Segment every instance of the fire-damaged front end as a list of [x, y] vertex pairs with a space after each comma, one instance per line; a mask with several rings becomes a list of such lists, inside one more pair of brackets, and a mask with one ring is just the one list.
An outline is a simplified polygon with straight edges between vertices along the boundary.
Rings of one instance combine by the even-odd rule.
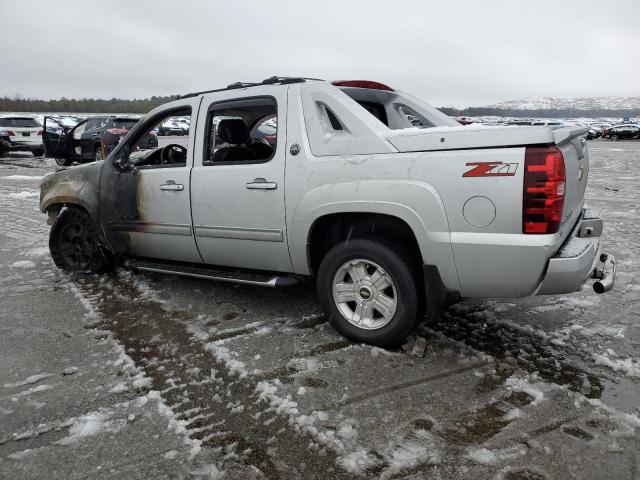
[[129, 248], [129, 240], [127, 232], [117, 232], [107, 227], [115, 222], [138, 218], [138, 172], [134, 169], [124, 169], [116, 167], [112, 162], [95, 162], [59, 170], [44, 177], [41, 183], [40, 204], [41, 211], [48, 214], [48, 224], [53, 225], [58, 217], [68, 208], [76, 208], [84, 210], [89, 216], [99, 236], [100, 243], [115, 256], [125, 255]]
[[95, 162], [71, 168], [58, 170], [44, 177], [41, 183], [40, 204], [41, 212], [49, 214], [49, 224], [52, 224], [62, 207], [72, 205], [86, 210], [92, 218], [97, 218], [98, 213], [100, 177], [103, 164]]

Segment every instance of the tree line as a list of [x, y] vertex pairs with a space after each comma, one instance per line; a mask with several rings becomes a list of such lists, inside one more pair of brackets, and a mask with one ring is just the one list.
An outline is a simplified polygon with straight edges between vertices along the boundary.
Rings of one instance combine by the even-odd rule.
[[72, 113], [122, 113], [143, 114], [160, 105], [178, 99], [178, 95], [170, 96], [154, 96], [143, 99], [122, 99], [118, 98], [104, 99], [95, 99], [91, 98], [75, 99], [64, 98], [49, 100], [14, 97], [0, 97], [0, 111], [9, 112], [49, 112]]
[[[143, 114], [160, 105], [178, 99], [179, 95], [155, 96], [143, 99], [123, 99], [119, 98], [103, 99], [95, 99], [91, 98], [75, 99], [63, 98], [51, 100], [15, 97], [0, 97], [0, 111], [7, 112], [48, 112], [71, 113], [122, 113]], [[640, 117], [640, 109], [592, 109], [588, 110], [568, 109], [559, 110], [547, 109], [524, 110], [520, 109], [509, 109], [482, 107], [472, 107], [461, 109], [442, 107], [441, 111], [448, 115], [455, 116], [468, 116], [472, 117], [483, 116], [563, 118], [582, 117], [598, 118], [603, 117]]]

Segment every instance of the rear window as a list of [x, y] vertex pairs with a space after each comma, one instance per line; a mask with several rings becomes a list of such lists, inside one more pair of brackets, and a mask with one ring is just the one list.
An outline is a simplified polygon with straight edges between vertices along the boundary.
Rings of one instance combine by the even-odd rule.
[[116, 119], [111, 122], [112, 129], [113, 128], [123, 128], [129, 130], [138, 122], [136, 119]]
[[35, 119], [28, 117], [23, 117], [21, 118], [0, 118], [0, 127], [5, 127], [28, 128], [37, 128], [41, 126]]

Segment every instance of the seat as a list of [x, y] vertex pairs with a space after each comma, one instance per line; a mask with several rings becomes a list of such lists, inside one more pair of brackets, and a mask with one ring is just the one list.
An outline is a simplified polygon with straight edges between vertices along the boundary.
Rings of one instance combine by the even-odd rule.
[[249, 140], [249, 134], [247, 126], [242, 119], [225, 119], [220, 121], [217, 128], [217, 136], [223, 142], [230, 145], [219, 149], [212, 155], [212, 162], [236, 161], [253, 159], [253, 152], [246, 147]]

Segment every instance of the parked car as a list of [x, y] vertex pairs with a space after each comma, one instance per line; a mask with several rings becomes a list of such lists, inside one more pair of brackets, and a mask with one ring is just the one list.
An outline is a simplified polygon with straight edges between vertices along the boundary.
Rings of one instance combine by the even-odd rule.
[[173, 136], [188, 135], [189, 127], [183, 123], [179, 123], [176, 119], [172, 119], [162, 123], [162, 124], [157, 127], [157, 131], [158, 135], [167, 136]]
[[601, 136], [602, 132], [599, 130], [593, 128], [589, 128], [588, 132], [586, 133], [585, 138], [588, 140], [592, 140], [597, 138]]
[[[105, 161], [56, 171], [42, 179], [40, 207], [52, 225], [49, 244], [53, 261], [63, 270], [100, 272], [119, 264], [139, 270], [272, 287], [295, 285], [303, 278], [315, 278], [319, 299], [326, 316], [340, 333], [357, 341], [381, 345], [401, 343], [423, 317], [423, 305], [433, 319], [445, 305], [462, 297], [517, 297], [579, 291], [587, 279], [595, 275], [594, 291], [602, 293], [614, 286], [615, 258], [602, 250], [602, 218], [583, 206], [590, 159], [581, 128], [463, 126], [416, 98], [377, 82], [355, 81], [336, 82], [274, 77], [261, 83], [232, 85], [226, 89], [190, 94], [151, 111], [120, 142]], [[136, 145], [160, 122], [177, 115], [193, 115], [187, 147], [174, 144], [140, 153]], [[250, 137], [253, 127], [276, 115], [279, 129], [273, 147]], [[403, 111], [417, 117], [422, 127], [416, 129]]]
[[42, 156], [44, 152], [42, 132], [43, 128], [34, 118], [26, 116], [19, 116], [14, 115], [0, 117], [0, 132], [2, 132], [4, 138], [2, 147], [4, 151], [27, 151], [32, 152], [35, 157]]
[[[134, 118], [112, 116], [90, 117], [70, 128], [63, 120], [46, 116], [44, 120], [44, 146], [46, 158], [54, 158], [59, 165], [66, 166], [70, 165], [74, 162], [82, 163], [87, 161], [102, 160], [114, 149], [138, 120]], [[157, 138], [152, 133], [148, 133], [137, 146], [141, 149], [151, 149], [158, 147]]]
[[6, 152], [10, 151], [11, 146], [10, 139], [10, 138], [6, 132], [0, 131], [0, 156], [1, 156]]
[[603, 130], [602, 138], [608, 138], [612, 141], [617, 141], [623, 139], [636, 139], [640, 138], [640, 125], [636, 124], [620, 124]]
[[532, 127], [533, 126], [541, 126], [554, 127], [556, 127], [554, 128], [566, 126], [563, 122], [559, 121], [546, 121], [542, 120], [544, 121], [535, 121], [531, 122]]

